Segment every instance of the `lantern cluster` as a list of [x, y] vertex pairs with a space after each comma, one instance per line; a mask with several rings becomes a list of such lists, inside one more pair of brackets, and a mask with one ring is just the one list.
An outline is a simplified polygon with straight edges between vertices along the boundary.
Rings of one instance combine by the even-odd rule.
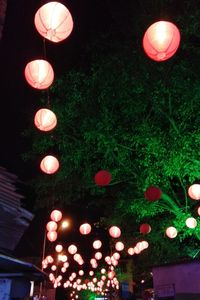
[[[73, 20], [70, 11], [62, 4], [56, 1], [52, 1], [45, 4], [38, 9], [35, 15], [34, 22], [37, 32], [44, 38], [52, 42], [57, 43], [62, 41], [68, 37], [71, 33], [73, 29]], [[54, 80], [54, 71], [52, 65], [45, 59], [38, 59], [28, 62], [24, 71], [25, 78], [28, 84], [33, 88], [40, 90], [44, 90], [49, 88], [52, 84]], [[47, 132], [52, 130], [56, 127], [57, 123], [57, 119], [55, 113], [49, 109], [44, 107], [38, 110], [35, 115], [34, 119], [34, 123], [37, 128], [41, 131]], [[53, 156], [49, 155], [43, 158], [40, 164], [40, 168], [44, 173], [49, 174], [54, 174], [59, 168], [59, 162], [57, 158]]]

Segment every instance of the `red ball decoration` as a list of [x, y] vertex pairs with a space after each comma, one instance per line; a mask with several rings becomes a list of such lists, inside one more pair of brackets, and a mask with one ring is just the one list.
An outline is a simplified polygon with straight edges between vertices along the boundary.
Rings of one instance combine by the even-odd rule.
[[157, 187], [153, 186], [149, 186], [151, 187], [148, 187], [144, 194], [146, 199], [150, 201], [151, 202], [155, 201], [159, 199], [160, 199], [161, 195], [162, 195], [162, 191]]
[[45, 38], [51, 41], [56, 43], [61, 41], [65, 39], [71, 34], [73, 27], [73, 20], [71, 15], [68, 9], [62, 4], [58, 2], [50, 2], [40, 7], [40, 9], [36, 12], [34, 20], [35, 26], [38, 32]]
[[47, 132], [48, 131], [52, 130], [57, 124], [57, 119], [55, 114], [51, 110], [44, 108], [42, 108], [37, 111], [34, 118], [34, 123], [35, 125], [39, 130]]
[[144, 50], [149, 57], [153, 60], [160, 62], [160, 61], [164, 61], [170, 58], [174, 55], [178, 48], [180, 43], [180, 34], [179, 30], [176, 26], [176, 25], [170, 22], [164, 21], [158, 21], [150, 26], [145, 33], [143, 39], [143, 46]]
[[96, 185], [101, 186], [107, 186], [111, 181], [112, 177], [110, 173], [108, 171], [104, 170], [100, 170], [100, 171], [96, 173], [94, 180], [95, 180]]
[[47, 89], [53, 83], [54, 77], [54, 73], [53, 69], [51, 65], [48, 61], [40, 59], [36, 60], [34, 60], [28, 63], [25, 68], [24, 74], [27, 81], [32, 87], [38, 89], [42, 90], [43, 89]]
[[140, 225], [140, 233], [145, 234], [151, 233], [150, 232], [151, 230], [151, 226], [149, 224], [145, 223], [144, 223]]

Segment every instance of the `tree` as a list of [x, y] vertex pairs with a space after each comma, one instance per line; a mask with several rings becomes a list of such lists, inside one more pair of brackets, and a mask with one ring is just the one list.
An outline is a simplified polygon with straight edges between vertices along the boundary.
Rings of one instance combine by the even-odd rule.
[[[134, 44], [130, 33], [123, 35], [124, 29], [130, 25], [130, 20], [122, 27], [116, 40], [115, 30], [89, 46], [88, 55], [97, 52], [86, 68], [72, 70], [57, 80], [51, 89], [51, 107], [58, 117], [58, 127], [52, 132], [46, 134], [33, 131], [33, 145], [31, 153], [25, 155], [26, 159], [31, 158], [37, 160], [48, 153], [55, 153], [59, 158], [61, 167], [58, 173], [52, 176], [41, 174], [35, 185], [38, 201], [42, 205], [79, 203], [80, 206], [97, 207], [102, 213], [100, 223], [105, 226], [115, 223], [123, 226], [126, 241], [134, 238], [135, 242], [141, 238], [138, 228], [142, 221], [151, 223], [152, 231], [147, 238], [153, 250], [148, 257], [151, 264], [171, 260], [178, 257], [185, 257], [198, 255], [196, 246], [199, 239], [200, 224], [194, 230], [185, 226], [186, 217], [196, 216], [197, 202], [190, 200], [186, 192], [189, 185], [200, 178], [200, 166], [199, 155], [200, 137], [199, 130], [200, 120], [198, 115], [200, 91], [199, 82], [199, 49], [191, 41], [191, 37], [196, 36], [196, 28], [198, 12], [193, 10], [192, 3], [187, 4], [187, 11], [180, 5], [179, 13], [169, 9], [171, 3], [177, 4], [178, 1], [166, 1], [166, 7], [177, 20], [177, 26], [181, 28], [183, 41], [177, 54], [171, 60], [161, 63], [156, 63], [147, 58], [140, 46], [145, 19], [151, 20], [152, 16], [139, 14], [137, 21], [132, 21], [136, 43]], [[102, 188], [96, 186], [93, 179], [96, 172], [101, 169], [108, 169], [112, 175], [112, 182], [108, 187]], [[159, 186], [162, 191], [161, 199], [152, 203], [144, 197], [145, 190], [152, 185]], [[170, 241], [165, 235], [165, 229], [173, 224], [179, 232], [177, 240]], [[154, 2], [149, 0], [148, 11]], [[179, 251], [182, 245], [187, 245], [182, 252]], [[187, 12], [193, 12], [184, 18]], [[140, 24], [142, 28], [137, 32]], [[41, 102], [45, 103], [45, 97]], [[139, 4], [136, 9], [140, 10]]]

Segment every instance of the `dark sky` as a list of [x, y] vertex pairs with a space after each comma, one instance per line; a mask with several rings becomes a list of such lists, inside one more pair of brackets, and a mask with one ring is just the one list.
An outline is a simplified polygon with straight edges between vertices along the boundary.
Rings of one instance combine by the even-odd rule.
[[[0, 151], [0, 165], [19, 176], [23, 180], [34, 175], [39, 166], [23, 162], [21, 154], [30, 149], [31, 145], [29, 141], [22, 136], [22, 132], [33, 123], [34, 114], [40, 106], [39, 100], [41, 96], [41, 91], [31, 88], [26, 81], [24, 77], [24, 69], [27, 63], [32, 60], [38, 58], [44, 58], [43, 38], [39, 35], [34, 26], [34, 14], [44, 1], [28, 0], [8, 0], [7, 16], [2, 39], [0, 45], [1, 94], [0, 127], [1, 144]], [[60, 43], [53, 43], [46, 41], [47, 60], [53, 65], [56, 79], [69, 69], [82, 63], [84, 59], [84, 50], [89, 40], [93, 38], [96, 34], [106, 31], [109, 24], [109, 10], [107, 5], [107, 1], [75, 0], [77, 1], [60, 1], [67, 6], [71, 13], [74, 21], [74, 28], [72, 33], [69, 38]]]

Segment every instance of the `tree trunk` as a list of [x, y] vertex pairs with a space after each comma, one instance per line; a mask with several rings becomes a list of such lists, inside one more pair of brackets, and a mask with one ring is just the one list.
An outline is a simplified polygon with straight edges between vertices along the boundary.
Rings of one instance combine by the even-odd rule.
[[7, 4], [7, 0], [0, 0], [0, 40], [1, 40], [3, 32], [4, 25], [5, 21], [6, 13]]

